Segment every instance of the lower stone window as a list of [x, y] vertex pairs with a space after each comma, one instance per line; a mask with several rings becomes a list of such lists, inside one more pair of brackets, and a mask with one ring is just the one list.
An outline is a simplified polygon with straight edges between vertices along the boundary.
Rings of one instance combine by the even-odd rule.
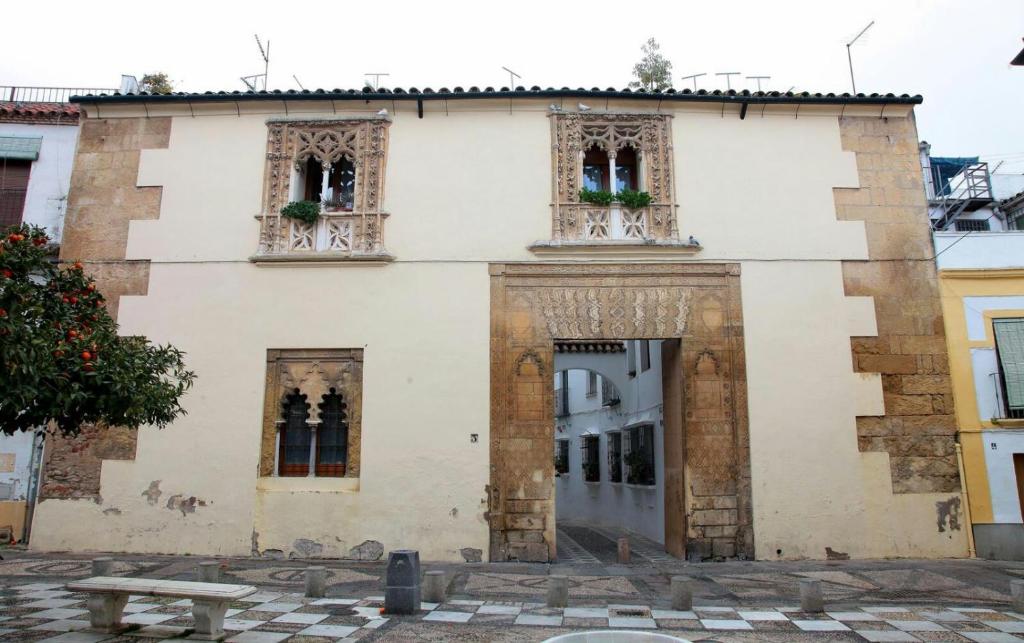
[[267, 373], [260, 469], [260, 476], [307, 477], [358, 477], [361, 436], [362, 349], [271, 349], [267, 355]]

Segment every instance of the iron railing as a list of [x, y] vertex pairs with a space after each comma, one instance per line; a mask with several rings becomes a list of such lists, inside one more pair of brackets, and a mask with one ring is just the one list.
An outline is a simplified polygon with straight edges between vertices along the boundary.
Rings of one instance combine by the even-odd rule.
[[[989, 170], [987, 162], [980, 162], [966, 165], [953, 177], [959, 177], [956, 182], [943, 187], [932, 203], [940, 208], [941, 212], [940, 216], [934, 221], [933, 226], [935, 230], [947, 230], [956, 218], [975, 203], [994, 200], [991, 188], [991, 183]], [[972, 209], [978, 209], [976, 204]]]
[[70, 96], [93, 94], [112, 94], [118, 92], [119, 88], [95, 88], [61, 87], [17, 86], [0, 86], [0, 101], [23, 102], [41, 102], [64, 103], [69, 102]]

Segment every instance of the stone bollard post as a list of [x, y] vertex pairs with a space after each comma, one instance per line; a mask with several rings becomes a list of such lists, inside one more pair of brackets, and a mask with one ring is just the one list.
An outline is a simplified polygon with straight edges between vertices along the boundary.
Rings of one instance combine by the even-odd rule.
[[1019, 613], [1024, 613], [1024, 580], [1012, 580], [1010, 583], [1011, 592], [1014, 610]]
[[305, 596], [313, 598], [321, 598], [325, 597], [327, 573], [326, 567], [322, 566], [310, 566], [306, 568], [305, 585]]
[[820, 580], [807, 579], [805, 580], [800, 580], [800, 594], [801, 610], [805, 612], [814, 613], [819, 613], [823, 611], [824, 603]]
[[420, 576], [420, 564], [418, 551], [412, 550], [397, 550], [389, 553], [386, 575], [385, 598], [385, 613], [410, 615], [415, 614], [420, 610], [421, 599]]
[[561, 607], [563, 608], [568, 606], [568, 580], [567, 576], [561, 575], [553, 575], [549, 577], [546, 603], [548, 607]]
[[114, 561], [112, 557], [99, 557], [92, 560], [92, 576], [110, 576], [113, 571], [113, 563]]
[[219, 563], [218, 561], [201, 561], [197, 568], [197, 579], [199, 582], [218, 583], [220, 574]]
[[629, 564], [631, 559], [630, 545], [628, 537], [622, 537], [618, 539], [618, 563], [623, 564]]
[[426, 571], [424, 575], [422, 590], [422, 597], [425, 601], [439, 604], [445, 602], [447, 590], [446, 576], [444, 571], [434, 570], [432, 571]]
[[692, 593], [686, 583], [690, 578], [682, 576], [675, 576], [671, 578], [671, 601], [672, 609], [678, 611], [692, 611]]

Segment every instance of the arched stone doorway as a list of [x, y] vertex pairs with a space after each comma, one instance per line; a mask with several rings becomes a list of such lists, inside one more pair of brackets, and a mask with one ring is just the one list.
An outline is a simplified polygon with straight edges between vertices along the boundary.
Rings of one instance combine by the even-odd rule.
[[675, 384], [665, 388], [677, 393], [665, 399], [666, 411], [666, 550], [681, 557], [688, 546], [709, 555], [753, 555], [748, 426], [739, 266], [735, 264], [491, 264], [491, 407], [489, 512], [491, 561], [551, 561], [555, 556], [552, 440], [553, 436], [553, 344], [555, 339], [680, 339], [674, 354], [669, 356]]

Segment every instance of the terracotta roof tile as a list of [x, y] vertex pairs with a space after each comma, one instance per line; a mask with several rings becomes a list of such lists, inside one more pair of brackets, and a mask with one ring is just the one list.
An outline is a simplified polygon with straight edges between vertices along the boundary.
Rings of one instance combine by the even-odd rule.
[[639, 89], [593, 88], [513, 87], [442, 87], [436, 90], [431, 88], [373, 88], [368, 86], [360, 89], [239, 91], [154, 94], [150, 93], [71, 96], [73, 102], [104, 103], [120, 103], [145, 101], [164, 102], [195, 102], [251, 100], [369, 100], [385, 98], [391, 100], [413, 100], [473, 98], [551, 98], [566, 97], [589, 98], [639, 98], [669, 101], [695, 101], [769, 103], [876, 104], [919, 104], [924, 99], [919, 95], [824, 93], [735, 90], [715, 91], [670, 88], [661, 92]]
[[68, 124], [76, 124], [80, 116], [80, 109], [78, 104], [46, 102], [20, 102], [0, 101], [0, 120], [20, 122], [60, 122]]

